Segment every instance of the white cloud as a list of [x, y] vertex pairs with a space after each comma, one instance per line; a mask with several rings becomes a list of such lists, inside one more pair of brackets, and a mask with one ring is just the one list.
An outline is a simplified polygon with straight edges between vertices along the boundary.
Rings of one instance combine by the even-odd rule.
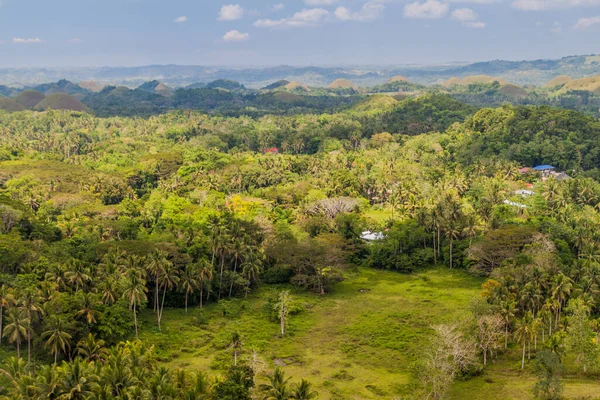
[[310, 6], [330, 6], [340, 2], [340, 0], [304, 0], [304, 3]]
[[44, 41], [39, 38], [13, 38], [12, 41], [13, 43], [20, 44], [35, 44], [44, 43]]
[[345, 7], [339, 7], [335, 10], [334, 14], [337, 19], [344, 21], [371, 21], [377, 19], [381, 17], [385, 8], [383, 4], [374, 1], [370, 1], [365, 4], [359, 11], [353, 12], [349, 9]]
[[68, 39], [68, 43], [75, 44], [83, 43], [83, 40], [79, 38], [73, 38], [69, 40]]
[[307, 9], [297, 12], [290, 17], [277, 20], [267, 19], [256, 20], [253, 25], [260, 28], [298, 28], [315, 26], [325, 21], [330, 16], [330, 12], [321, 8], [315, 8], [311, 9]]
[[595, 6], [600, 5], [600, 0], [515, 0], [511, 3], [513, 7], [523, 10], [533, 11], [537, 11], [551, 9], [569, 8], [591, 6]]
[[476, 28], [480, 29], [486, 27], [486, 23], [479, 20], [477, 13], [473, 10], [469, 8], [462, 8], [454, 10], [451, 14], [451, 19], [461, 22], [463, 26], [470, 28]]
[[424, 2], [416, 2], [410, 3], [405, 5], [404, 12], [404, 16], [408, 18], [435, 19], [442, 18], [446, 16], [449, 10], [449, 6], [447, 3], [443, 3], [437, 0], [427, 0]]
[[181, 16], [175, 19], [174, 20], [175, 23], [184, 23], [188, 21], [188, 20], [187, 16]]
[[477, 13], [473, 10], [469, 8], [460, 8], [462, 9], [457, 9], [452, 12], [451, 17], [452, 19], [463, 22], [472, 21], [477, 21], [478, 19]]
[[218, 20], [223, 21], [231, 21], [238, 20], [242, 18], [244, 14], [244, 9], [240, 5], [236, 4], [235, 5], [231, 4], [232, 5], [225, 5], [221, 7], [219, 15]]
[[581, 18], [577, 21], [577, 22], [574, 27], [576, 29], [587, 29], [595, 25], [596, 25], [600, 24], [600, 16], [595, 16], [597, 17]]
[[271, 6], [271, 9], [274, 11], [280, 11], [284, 9], [285, 8], [285, 4], [281, 3], [278, 3]]
[[467, 22], [463, 24], [465, 26], [471, 28], [481, 29], [486, 27], [486, 23], [481, 21], [473, 21], [471, 22]]
[[223, 40], [226, 42], [240, 42], [248, 40], [250, 34], [246, 33], [242, 33], [237, 30], [233, 30], [228, 32], [223, 36]]

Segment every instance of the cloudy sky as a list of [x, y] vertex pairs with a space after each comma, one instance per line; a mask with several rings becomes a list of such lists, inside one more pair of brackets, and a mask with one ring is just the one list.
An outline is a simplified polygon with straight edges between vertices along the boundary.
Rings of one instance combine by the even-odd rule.
[[31, 66], [123, 66], [155, 64], [234, 65], [300, 65], [427, 64], [456, 61], [473, 61], [497, 59], [515, 60], [559, 57], [568, 55], [600, 53], [600, 0], [253, 0], [0, 0], [0, 67]]

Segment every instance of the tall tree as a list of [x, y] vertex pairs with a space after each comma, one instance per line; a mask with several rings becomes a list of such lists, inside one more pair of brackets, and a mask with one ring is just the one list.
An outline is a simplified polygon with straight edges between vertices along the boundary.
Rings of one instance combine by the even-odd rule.
[[185, 313], [187, 316], [188, 306], [188, 299], [189, 295], [193, 295], [194, 291], [199, 288], [199, 284], [196, 278], [196, 271], [192, 265], [188, 265], [185, 269], [181, 276], [179, 284], [181, 289], [185, 295]]
[[12, 303], [13, 299], [12, 291], [7, 285], [3, 284], [0, 287], [0, 345], [2, 344], [3, 330], [3, 321], [4, 309], [9, 307]]
[[31, 360], [31, 337], [33, 332], [32, 327], [33, 318], [39, 314], [43, 313], [43, 310], [40, 305], [39, 292], [38, 288], [32, 287], [28, 287], [20, 294], [21, 298], [21, 302], [20, 303], [21, 307], [25, 312], [27, 323], [27, 344], [28, 362], [32, 361]]
[[230, 342], [230, 347], [232, 350], [232, 354], [234, 358], [234, 366], [237, 366], [237, 361], [239, 354], [241, 351], [243, 345], [241, 339], [239, 332], [235, 331], [232, 335], [231, 344]]
[[136, 339], [139, 339], [137, 319], [137, 309], [147, 300], [146, 291], [147, 293], [146, 283], [141, 270], [132, 268], [127, 271], [126, 282], [126, 286], [123, 295], [124, 298], [128, 301], [130, 309], [133, 313]]
[[72, 336], [67, 332], [62, 318], [58, 317], [53, 317], [50, 322], [49, 329], [42, 334], [42, 338], [46, 340], [44, 344], [51, 352], [54, 356], [54, 363], [56, 366], [59, 353], [66, 353], [70, 349]]
[[17, 357], [20, 358], [20, 347], [22, 342], [28, 338], [28, 328], [30, 323], [24, 311], [18, 308], [14, 307], [9, 310], [7, 317], [8, 323], [5, 327], [4, 332], [4, 336], [7, 337], [9, 343], [15, 343], [17, 350]]
[[[204, 261], [202, 261], [197, 265], [198, 271], [200, 295], [200, 309], [204, 308], [203, 307], [203, 291], [207, 283], [213, 281], [213, 266]], [[210, 291], [208, 289], [207, 298]]]
[[165, 301], [167, 290], [172, 290], [177, 287], [179, 280], [179, 270], [172, 262], [168, 261], [164, 265], [164, 271], [161, 276], [159, 280], [159, 285], [163, 288], [162, 299], [158, 315], [158, 326], [159, 332], [161, 329], [161, 325], [163, 314]]
[[278, 300], [274, 307], [278, 314], [278, 317], [280, 321], [280, 328], [282, 337], [285, 336], [285, 331], [287, 320], [289, 316], [292, 299], [288, 290], [283, 290], [278, 296]]

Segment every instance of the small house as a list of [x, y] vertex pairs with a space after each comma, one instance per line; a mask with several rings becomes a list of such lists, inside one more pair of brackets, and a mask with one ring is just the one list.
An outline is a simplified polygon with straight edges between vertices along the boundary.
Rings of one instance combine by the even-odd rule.
[[384, 238], [384, 236], [382, 232], [378, 232], [364, 231], [366, 232], [362, 232], [361, 237], [363, 240], [371, 242], [378, 240], [380, 240]]
[[536, 193], [530, 190], [517, 190], [513, 193], [516, 195], [519, 195], [525, 197], [531, 196], [535, 194]]

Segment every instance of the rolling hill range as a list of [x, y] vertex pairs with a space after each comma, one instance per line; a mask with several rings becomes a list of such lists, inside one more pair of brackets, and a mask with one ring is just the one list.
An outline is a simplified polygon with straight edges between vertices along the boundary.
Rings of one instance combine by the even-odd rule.
[[131, 67], [75, 68], [0, 68], [0, 84], [28, 86], [65, 79], [75, 82], [84, 81], [93, 81], [100, 85], [123, 85], [133, 88], [151, 80], [157, 80], [170, 87], [183, 87], [200, 82], [209, 82], [217, 80], [234, 80], [249, 88], [261, 88], [279, 80], [298, 81], [306, 85], [324, 87], [337, 79], [347, 79], [360, 87], [380, 85], [395, 77], [402, 77], [415, 83], [426, 84], [442, 83], [453, 77], [461, 79], [468, 76], [486, 75], [497, 77], [518, 85], [541, 85], [558, 76], [567, 75], [573, 78], [578, 78], [600, 74], [600, 61], [598, 56], [584, 55], [567, 57], [553, 60], [509, 61], [497, 60], [473, 63], [452, 63], [440, 65], [372, 66], [344, 66], [328, 67], [306, 66], [244, 67], [225, 67], [158, 65]]

